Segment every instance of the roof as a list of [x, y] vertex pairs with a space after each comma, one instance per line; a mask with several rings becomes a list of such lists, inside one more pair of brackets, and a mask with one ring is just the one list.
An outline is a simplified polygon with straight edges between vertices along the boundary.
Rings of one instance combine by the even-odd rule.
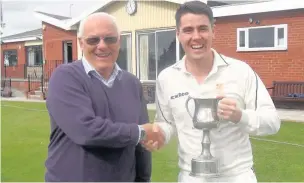
[[[268, 1], [260, 0], [253, 1], [244, 3], [244, 1], [234, 4], [230, 4], [219, 6], [215, 6], [211, 7], [215, 18], [221, 17], [241, 15], [259, 13], [290, 10], [304, 9], [304, 4], [302, 0], [292, 0], [292, 2], [285, 0], [270, 0]], [[38, 18], [43, 21], [51, 24], [66, 30], [71, 30], [76, 25], [83, 19], [89, 15], [95, 12], [99, 11], [112, 3], [117, 2], [114, 0], [103, 0], [99, 6], [95, 6], [85, 11], [79, 16], [68, 20], [64, 22], [54, 18], [46, 15], [37, 11], [35, 13]], [[165, 0], [168, 2], [180, 4], [190, 0]], [[222, 1], [228, 3], [229, 1]], [[230, 1], [230, 2], [238, 2], [236, 1]], [[202, 1], [208, 1], [204, 0]]]
[[55, 26], [66, 30], [70, 30], [68, 26], [67, 27], [67, 22], [68, 22], [73, 19], [70, 17], [63, 16], [55, 14], [52, 14], [40, 11], [36, 9], [35, 11], [34, 9], [34, 15], [40, 20]]
[[35, 29], [33, 30], [27, 31], [20, 33], [15, 34], [7, 36], [1, 38], [3, 43], [16, 42], [21, 41], [25, 41], [38, 40], [42, 39], [42, 30], [40, 27], [39, 29]]
[[71, 17], [68, 17], [54, 14], [46, 13], [47, 12], [35, 11], [41, 14], [43, 14], [50, 17], [60, 20], [64, 20], [71, 19]]

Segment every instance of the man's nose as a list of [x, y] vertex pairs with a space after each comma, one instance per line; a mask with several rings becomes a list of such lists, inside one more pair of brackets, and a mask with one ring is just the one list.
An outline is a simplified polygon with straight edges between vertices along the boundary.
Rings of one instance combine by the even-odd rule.
[[98, 49], [102, 49], [107, 47], [107, 44], [103, 41], [105, 40], [101, 39], [97, 46]]
[[194, 30], [192, 36], [193, 39], [200, 39], [201, 37], [200, 32], [198, 30]]

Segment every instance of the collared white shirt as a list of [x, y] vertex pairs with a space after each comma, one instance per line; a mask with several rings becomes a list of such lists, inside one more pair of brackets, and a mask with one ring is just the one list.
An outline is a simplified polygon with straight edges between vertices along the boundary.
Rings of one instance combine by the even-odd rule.
[[111, 74], [109, 79], [107, 80], [99, 74], [93, 66], [87, 61], [85, 57], [83, 57], [82, 60], [83, 65], [86, 73], [87, 74], [89, 75], [89, 73], [93, 74], [93, 75], [107, 86], [110, 87], [112, 87], [114, 82], [117, 76], [119, 80], [121, 76], [121, 71], [122, 71], [120, 67], [119, 67], [117, 63], [116, 62], [113, 70]]
[[[213, 98], [219, 95], [234, 98], [237, 102], [238, 107], [242, 109], [242, 116], [241, 121], [237, 124], [228, 121], [220, 122], [219, 128], [211, 130], [210, 134], [211, 146], [211, 153], [219, 159], [220, 175], [236, 175], [249, 169], [253, 166], [253, 159], [249, 135], [266, 135], [276, 133], [280, 127], [280, 120], [275, 107], [270, 97], [266, 88], [260, 79], [250, 67], [244, 62], [218, 54], [214, 49], [214, 63], [211, 71], [202, 84], [198, 84], [195, 78], [186, 69], [184, 59], [165, 69], [160, 73], [156, 82], [156, 121], [165, 133], [167, 144], [173, 134], [177, 134], [179, 142], [178, 150], [179, 160], [179, 166], [182, 171], [191, 172], [191, 159], [199, 156], [202, 150], [201, 144], [203, 133], [202, 131], [194, 128], [192, 119], [186, 109], [186, 101], [189, 96], [197, 96]], [[189, 102], [189, 111], [194, 111], [194, 104]]]

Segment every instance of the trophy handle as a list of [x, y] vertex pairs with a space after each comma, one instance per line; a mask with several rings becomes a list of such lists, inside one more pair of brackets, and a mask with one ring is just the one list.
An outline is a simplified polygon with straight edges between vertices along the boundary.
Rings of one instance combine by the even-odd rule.
[[218, 98], [216, 102], [215, 110], [212, 112], [214, 112], [213, 116], [216, 121], [220, 121], [221, 119], [220, 120], [217, 114], [218, 110], [218, 105], [220, 101], [222, 98]]
[[185, 104], [186, 106], [187, 111], [191, 118], [193, 119], [193, 117], [191, 113], [190, 112], [188, 105], [189, 101], [193, 99], [193, 98], [189, 96], [187, 99]]

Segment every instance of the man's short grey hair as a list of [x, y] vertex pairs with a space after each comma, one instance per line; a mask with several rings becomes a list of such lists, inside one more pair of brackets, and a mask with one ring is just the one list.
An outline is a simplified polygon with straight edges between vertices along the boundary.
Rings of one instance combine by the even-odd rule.
[[114, 26], [116, 26], [117, 31], [118, 35], [120, 35], [120, 31], [115, 17], [107, 13], [103, 12], [99, 12], [91, 14], [82, 20], [81, 20], [78, 30], [78, 38], [82, 37], [84, 32], [84, 26], [88, 19], [94, 16], [100, 16], [100, 17], [102, 16], [107, 17], [113, 22]]

